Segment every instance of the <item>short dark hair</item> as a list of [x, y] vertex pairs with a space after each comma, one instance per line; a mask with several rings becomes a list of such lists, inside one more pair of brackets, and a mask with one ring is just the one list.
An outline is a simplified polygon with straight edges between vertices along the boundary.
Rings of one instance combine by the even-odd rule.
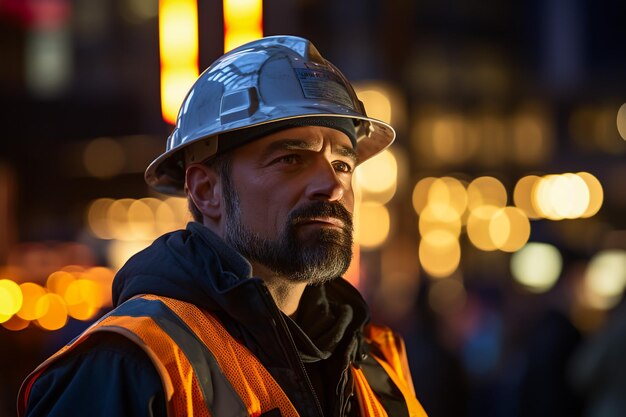
[[[206, 166], [215, 169], [218, 173], [223, 184], [226, 185], [231, 184], [230, 174], [231, 176], [231, 161], [230, 152], [226, 152], [210, 158], [202, 163]], [[194, 221], [201, 223], [203, 222], [203, 215], [193, 201], [189, 194], [187, 195], [188, 207]]]

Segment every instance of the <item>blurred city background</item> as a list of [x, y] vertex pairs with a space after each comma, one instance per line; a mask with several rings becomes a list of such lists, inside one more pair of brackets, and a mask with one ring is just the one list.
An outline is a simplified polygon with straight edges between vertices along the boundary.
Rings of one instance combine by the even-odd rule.
[[36, 365], [111, 308], [110, 287], [113, 276], [126, 259], [162, 233], [184, 227], [190, 219], [184, 200], [154, 193], [144, 183], [143, 170], [162, 150], [184, 93], [196, 76], [225, 51], [263, 35], [292, 34], [306, 37], [352, 81], [370, 116], [390, 122], [399, 134], [391, 149], [362, 165], [356, 179], [358, 190], [356, 257], [346, 277], [358, 287], [371, 305], [374, 321], [387, 323], [405, 336], [417, 394], [430, 416], [626, 416], [626, 307], [622, 301], [626, 279], [626, 2], [618, 0], [359, 0], [0, 0], [0, 370], [0, 416], [13, 416], [19, 383]]

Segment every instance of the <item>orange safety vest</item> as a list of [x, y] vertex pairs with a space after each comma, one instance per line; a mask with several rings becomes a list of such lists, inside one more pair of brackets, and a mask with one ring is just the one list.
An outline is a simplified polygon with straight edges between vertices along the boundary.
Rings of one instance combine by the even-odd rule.
[[[282, 417], [298, 417], [297, 411], [283, 390], [256, 357], [242, 344], [230, 335], [220, 322], [212, 315], [189, 303], [169, 298], [151, 295], [145, 295], [129, 300], [93, 325], [86, 331], [39, 366], [24, 382], [20, 391], [18, 405], [18, 415], [24, 416], [30, 391], [35, 381], [53, 361], [70, 351], [94, 332], [106, 331], [118, 333], [132, 340], [148, 354], [162, 379], [169, 416], [218, 416], [223, 415], [260, 416], [265, 413], [278, 409]], [[403, 395], [411, 417], [427, 417], [425, 412], [415, 396], [402, 339], [395, 337], [389, 329], [370, 325], [366, 329], [366, 337], [370, 343], [375, 345], [383, 357], [372, 356], [380, 364]], [[387, 414], [367, 380], [362, 370], [351, 366], [361, 417], [386, 417]], [[190, 343], [188, 336], [202, 343]]]

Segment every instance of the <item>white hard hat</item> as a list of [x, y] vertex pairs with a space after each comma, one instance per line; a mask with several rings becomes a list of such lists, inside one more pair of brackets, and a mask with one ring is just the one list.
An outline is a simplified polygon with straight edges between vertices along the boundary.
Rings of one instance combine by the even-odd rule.
[[146, 182], [158, 191], [168, 194], [179, 195], [183, 193], [186, 163], [202, 161], [217, 153], [223, 148], [233, 148], [225, 143], [238, 135], [232, 132], [240, 131], [242, 137], [246, 137], [244, 129], [263, 130], [266, 124], [269, 130], [271, 124], [282, 124], [291, 119], [294, 125], [308, 124], [305, 119], [330, 120], [337, 117], [351, 120], [355, 128], [356, 150], [359, 163], [378, 153], [390, 145], [396, 136], [393, 128], [384, 122], [367, 117], [364, 107], [346, 78], [335, 66], [323, 58], [311, 42], [302, 38], [291, 36], [272, 36], [253, 41], [223, 55], [201, 74], [188, 93], [179, 111], [176, 126], [167, 141], [165, 152], [151, 163], [145, 173]]

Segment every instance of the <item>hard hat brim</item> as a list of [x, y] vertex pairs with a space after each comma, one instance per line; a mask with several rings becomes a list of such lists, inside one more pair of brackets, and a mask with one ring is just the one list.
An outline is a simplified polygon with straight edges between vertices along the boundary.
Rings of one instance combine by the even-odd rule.
[[[381, 152], [392, 144], [396, 136], [395, 130], [388, 124], [382, 121], [357, 114], [351, 115], [342, 115], [326, 113], [311, 113], [279, 119], [240, 128], [222, 131], [220, 134], [232, 132], [270, 123], [280, 122], [285, 120], [310, 117], [335, 117], [348, 118], [358, 121], [360, 127], [357, 131], [357, 139], [356, 150], [358, 158], [357, 165], [365, 161]], [[155, 159], [147, 168], [144, 175], [146, 183], [162, 194], [177, 196], [185, 196], [184, 187], [185, 180], [184, 149], [175, 148], [165, 152]], [[206, 135], [185, 142], [187, 146], [216, 137], [215, 135]]]

